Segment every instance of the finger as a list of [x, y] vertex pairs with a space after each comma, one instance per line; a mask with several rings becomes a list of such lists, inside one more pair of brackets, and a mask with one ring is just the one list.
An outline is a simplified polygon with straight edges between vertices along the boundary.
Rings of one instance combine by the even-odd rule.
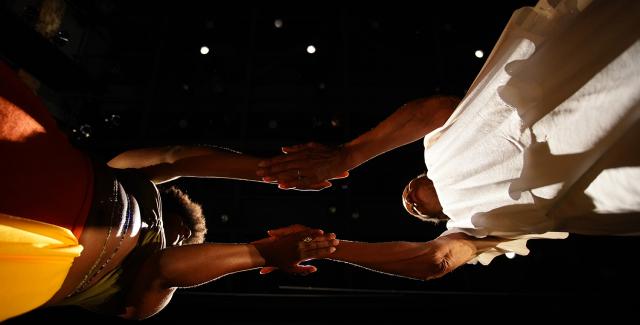
[[281, 189], [299, 189], [303, 190], [309, 188], [310, 184], [320, 184], [316, 181], [314, 181], [309, 178], [301, 178], [286, 176], [278, 180], [278, 184]]
[[264, 169], [274, 165], [298, 159], [300, 155], [290, 154], [283, 154], [285, 155], [281, 155], [265, 160], [264, 160], [258, 163], [258, 167]]
[[301, 191], [317, 191], [322, 190], [328, 188], [332, 186], [332, 183], [328, 181], [324, 181], [324, 182], [314, 184], [305, 186], [296, 186], [295, 189]]
[[269, 169], [269, 173], [271, 173], [266, 176], [273, 176], [277, 175], [280, 176], [279, 174], [287, 172], [292, 172], [297, 175], [297, 171], [304, 171], [307, 165], [303, 159], [303, 157], [299, 157], [299, 159], [294, 159], [284, 162], [272, 165]]
[[297, 275], [307, 275], [311, 273], [313, 273], [317, 271], [317, 267], [310, 265], [297, 265], [292, 267], [291, 267], [284, 270], [285, 272]]
[[297, 174], [297, 170], [288, 170], [290, 171], [281, 172], [273, 175], [269, 177], [271, 177], [275, 178], [280, 183], [297, 181], [303, 178], [299, 178]]
[[280, 163], [272, 165], [268, 167], [258, 168], [255, 175], [263, 177], [281, 178], [283, 173], [297, 176], [297, 172], [302, 169], [306, 168], [306, 164], [302, 158], [298, 159], [294, 159]]
[[332, 177], [331, 179], [340, 179], [347, 178], [349, 176], [349, 172], [348, 171], [344, 171], [346, 172], [343, 172], [337, 176]]
[[327, 234], [323, 234], [322, 236], [318, 236], [313, 239], [312, 242], [330, 241], [336, 239], [336, 234], [334, 233], [331, 233]]
[[315, 143], [311, 142], [309, 143], [301, 144], [289, 146], [284, 146], [281, 148], [282, 152], [286, 153], [287, 154], [296, 152], [310, 148], [315, 146]]
[[283, 227], [267, 231], [270, 236], [284, 236], [299, 232], [304, 231], [312, 230], [312, 228], [302, 225], [298, 224], [294, 224], [286, 227]]
[[322, 147], [324, 146], [315, 142], [309, 142], [309, 143], [290, 146], [285, 146], [280, 149], [285, 153], [288, 154], [304, 151], [304, 150]]
[[262, 181], [269, 183], [276, 183], [278, 182], [277, 178], [271, 177], [262, 177]]
[[323, 230], [319, 229], [315, 229], [307, 228], [307, 229], [296, 233], [291, 235], [296, 236], [297, 240], [301, 241], [306, 238], [308, 237], [315, 238], [324, 234]]
[[315, 183], [310, 182], [306, 183], [297, 179], [291, 180], [281, 180], [278, 185], [280, 189], [293, 189], [301, 191], [317, 191], [331, 187], [332, 183], [328, 181], [324, 181]]
[[276, 270], [278, 268], [274, 267], [264, 267], [260, 269], [259, 274], [264, 275], [272, 272]]
[[313, 250], [301, 252], [301, 257], [304, 259], [311, 259], [324, 258], [329, 256], [335, 252], [336, 251], [336, 247], [330, 246], [332, 247], [321, 248]]
[[340, 240], [334, 239], [330, 240], [326, 240], [306, 243], [307, 244], [302, 246], [304, 247], [302, 248], [304, 252], [311, 252], [315, 250], [323, 249], [325, 248], [338, 246]]

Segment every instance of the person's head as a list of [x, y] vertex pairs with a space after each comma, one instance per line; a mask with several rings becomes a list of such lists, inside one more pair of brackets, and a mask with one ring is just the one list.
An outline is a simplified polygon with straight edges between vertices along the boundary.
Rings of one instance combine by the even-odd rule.
[[410, 181], [405, 187], [402, 196], [403, 206], [410, 214], [422, 220], [436, 223], [442, 221], [450, 219], [444, 214], [432, 181], [427, 177], [426, 173], [422, 173]]
[[172, 186], [160, 190], [162, 205], [162, 213], [163, 223], [167, 245], [174, 246], [203, 243], [207, 230], [201, 206], [190, 199], [187, 194], [177, 188]]

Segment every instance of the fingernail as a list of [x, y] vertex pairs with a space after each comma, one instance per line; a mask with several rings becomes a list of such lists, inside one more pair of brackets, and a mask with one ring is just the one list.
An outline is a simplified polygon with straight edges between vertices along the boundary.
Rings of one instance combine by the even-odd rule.
[[331, 253], [335, 252], [336, 248], [334, 247], [330, 247], [329, 249], [330, 253]]

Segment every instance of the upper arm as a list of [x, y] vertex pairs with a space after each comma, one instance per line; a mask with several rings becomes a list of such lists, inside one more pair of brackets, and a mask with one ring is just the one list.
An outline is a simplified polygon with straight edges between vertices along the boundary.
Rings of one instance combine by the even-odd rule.
[[415, 110], [418, 119], [424, 121], [429, 129], [434, 129], [443, 125], [451, 115], [460, 101], [458, 98], [449, 96], [435, 96], [427, 98], [419, 99], [409, 103], [410, 104], [417, 105], [419, 108]]

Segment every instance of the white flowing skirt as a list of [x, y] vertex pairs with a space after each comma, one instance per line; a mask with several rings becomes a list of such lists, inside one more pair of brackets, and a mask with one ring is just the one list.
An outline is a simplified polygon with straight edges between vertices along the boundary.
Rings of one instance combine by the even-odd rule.
[[532, 238], [565, 238], [569, 233], [612, 235], [639, 235], [640, 229], [640, 0], [552, 1], [542, 0], [534, 8], [524, 7], [515, 12], [466, 96], [446, 123], [425, 137], [425, 161], [445, 213], [451, 218], [444, 234], [461, 231], [477, 237], [493, 235], [513, 239], [488, 252], [479, 255], [477, 261], [487, 264], [494, 257], [508, 251], [527, 255], [526, 240]]

